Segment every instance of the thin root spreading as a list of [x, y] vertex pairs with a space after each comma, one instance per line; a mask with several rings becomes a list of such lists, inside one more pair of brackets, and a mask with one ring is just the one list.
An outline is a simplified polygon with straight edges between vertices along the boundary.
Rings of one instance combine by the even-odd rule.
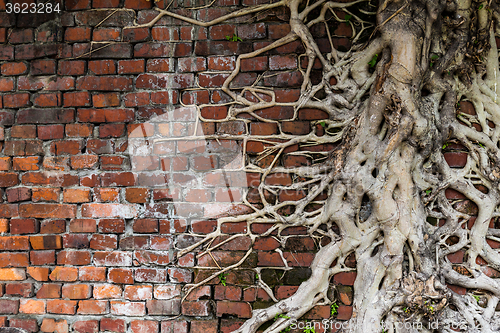
[[[227, 116], [215, 120], [204, 117], [202, 110], [209, 105], [195, 105], [200, 126], [205, 121], [217, 122], [242, 121], [246, 129], [238, 134], [212, 135], [209, 139], [232, 139], [241, 141], [246, 152], [249, 142], [263, 147], [258, 153], [249, 152], [241, 166], [234, 168], [254, 176], [258, 180], [242, 200], [250, 212], [219, 218], [216, 230], [182, 250], [179, 257], [199, 247], [203, 250], [198, 257], [210, 257], [211, 266], [196, 267], [210, 272], [202, 282], [187, 287], [188, 293], [202, 284], [245, 265], [252, 249], [230, 266], [220, 266], [217, 248], [238, 237], [223, 232], [223, 223], [246, 222], [246, 233], [240, 234], [249, 238], [252, 246], [262, 237], [270, 237], [283, 246], [287, 240], [287, 228], [304, 227], [319, 249], [310, 267], [311, 275], [290, 298], [278, 301], [269, 285], [260, 279], [255, 282], [277, 302], [270, 307], [253, 311], [252, 317], [234, 332], [249, 333], [262, 329], [267, 333], [284, 331], [315, 306], [335, 304], [338, 300], [331, 297], [332, 279], [338, 274], [356, 271], [352, 319], [339, 330], [345, 332], [498, 332], [500, 328], [500, 313], [496, 311], [500, 294], [500, 236], [497, 219], [500, 214], [500, 99], [498, 93], [500, 78], [496, 40], [499, 24], [498, 5], [493, 1], [384, 0], [379, 2], [365, 0], [350, 2], [289, 0], [238, 10], [207, 23], [181, 16], [166, 9], [157, 9], [159, 15], [145, 26], [152, 26], [165, 15], [204, 27], [282, 7], [286, 8], [290, 31], [287, 35], [255, 51], [239, 55], [221, 90], [227, 95]], [[243, 61], [264, 55], [298, 39], [306, 50], [300, 57], [299, 70], [288, 74], [300, 77], [300, 96], [294, 101], [285, 100], [271, 87], [283, 72], [265, 72], [249, 84], [240, 87], [236, 83]], [[290, 125], [311, 108], [327, 116], [300, 134], [290, 134]], [[336, 41], [335, 26], [346, 24], [352, 31], [351, 48], [341, 50]], [[254, 121], [274, 125], [275, 133], [259, 135], [245, 135]], [[277, 120], [264, 114], [271, 108], [287, 108], [293, 111], [284, 120]], [[324, 28], [328, 47], [320, 46], [311, 30]], [[278, 247], [276, 251], [284, 265], [274, 268], [289, 271], [291, 260]], [[274, 225], [258, 234], [252, 226]], [[285, 156], [301, 162], [293, 165], [283, 163]], [[203, 137], [194, 135], [187, 140], [197, 140]], [[254, 268], [258, 278], [262, 268]]]

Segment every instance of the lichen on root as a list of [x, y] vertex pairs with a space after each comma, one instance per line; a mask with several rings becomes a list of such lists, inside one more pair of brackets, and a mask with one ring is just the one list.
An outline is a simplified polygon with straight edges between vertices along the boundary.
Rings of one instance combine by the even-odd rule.
[[[378, 2], [361, 0], [351, 2], [284, 0], [243, 9], [209, 22], [202, 22], [176, 14], [166, 9], [158, 9], [158, 18], [145, 25], [151, 26], [163, 15], [206, 27], [238, 17], [282, 7], [288, 9], [291, 31], [286, 36], [258, 50], [238, 56], [235, 68], [221, 87], [231, 100], [227, 117], [216, 122], [239, 120], [248, 124], [251, 120], [239, 117], [244, 113], [260, 121], [276, 123], [281, 133], [267, 136], [223, 135], [209, 137], [263, 142], [267, 147], [257, 159], [250, 159], [238, 170], [260, 174], [259, 205], [244, 201], [252, 213], [219, 218], [217, 230], [180, 252], [179, 257], [203, 244], [205, 255], [223, 244], [213, 245], [213, 240], [222, 235], [221, 224], [243, 220], [248, 226], [246, 235], [253, 241], [277, 231], [276, 239], [284, 240], [281, 231], [292, 226], [304, 226], [321, 247], [311, 266], [312, 274], [290, 298], [278, 302], [269, 308], [257, 310], [236, 332], [255, 332], [267, 322], [266, 333], [278, 333], [318, 304], [331, 304], [328, 293], [331, 278], [340, 272], [352, 271], [345, 259], [355, 254], [357, 277], [354, 284], [353, 316], [344, 332], [454, 332], [456, 328], [474, 332], [500, 332], [500, 313], [496, 311], [500, 294], [500, 283], [493, 277], [500, 269], [500, 253], [489, 244], [500, 241], [500, 232], [492, 226], [500, 214], [500, 142], [500, 75], [496, 42], [500, 26], [498, 5], [495, 1], [447, 0], [382, 0]], [[300, 40], [305, 48], [306, 67], [300, 70], [303, 76], [300, 99], [295, 102], [278, 102], [274, 91], [264, 85], [262, 75], [251, 86], [234, 88], [230, 85], [240, 72], [241, 61], [258, 56], [295, 40]], [[275, 106], [293, 106], [295, 119], [300, 108], [312, 108], [326, 111], [329, 119], [319, 122], [308, 135], [295, 136], [284, 133], [280, 122], [260, 116], [258, 111]], [[287, 169], [277, 164], [286, 148], [298, 144], [303, 148], [298, 154], [315, 158], [315, 164]], [[353, 30], [353, 46], [347, 51], [336, 50], [330, 22], [347, 22]], [[464, 149], [469, 153], [465, 167], [457, 169], [449, 166], [443, 154], [449, 149]], [[458, 191], [477, 207], [477, 218], [445, 196], [447, 190]], [[325, 25], [331, 51], [323, 53], [309, 30], [320, 25]], [[281, 190], [303, 190], [306, 194], [301, 200], [279, 202], [273, 197]], [[265, 178], [277, 173], [294, 176], [292, 185], [268, 185]], [[250, 249], [240, 261], [230, 267], [213, 267], [218, 270], [188, 291], [226, 271], [238, 268], [250, 253]], [[258, 223], [275, 223], [274, 227], [260, 235], [252, 233], [250, 226]], [[336, 148], [324, 155], [306, 147], [334, 142]], [[463, 114], [457, 105], [464, 100], [473, 103], [475, 114]], [[450, 262], [448, 254], [465, 252], [465, 262], [458, 264]], [[317, 83], [311, 76], [316, 62], [320, 64], [322, 77]], [[471, 292], [464, 295], [456, 293], [449, 285], [466, 288]], [[270, 288], [259, 278], [259, 285], [276, 300]], [[199, 111], [207, 105], [196, 105], [200, 122], [206, 121]], [[400, 323], [421, 323], [412, 329]], [[375, 24], [367, 18], [372, 14], [377, 19]], [[232, 235], [226, 242], [242, 235]]]

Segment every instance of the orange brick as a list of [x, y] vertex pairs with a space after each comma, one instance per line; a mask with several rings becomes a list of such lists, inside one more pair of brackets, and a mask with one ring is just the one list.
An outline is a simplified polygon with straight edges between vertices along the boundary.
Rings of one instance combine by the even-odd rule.
[[29, 314], [44, 314], [45, 312], [45, 301], [41, 300], [25, 299], [21, 299], [20, 302], [19, 312]]
[[51, 281], [64, 281], [69, 282], [76, 281], [78, 278], [78, 268], [66, 267], [57, 266], [51, 273], [49, 277]]
[[11, 158], [9, 157], [0, 157], [0, 171], [6, 171], [10, 170], [11, 166]]
[[77, 301], [59, 300], [47, 300], [47, 313], [60, 314], [64, 314], [71, 315], [75, 314], [76, 310]]
[[35, 202], [57, 202], [59, 201], [59, 197], [61, 190], [58, 188], [33, 188], [32, 191], [32, 201]]
[[108, 313], [108, 302], [106, 301], [98, 300], [100, 301], [90, 300], [83, 300], [85, 301], [80, 301], [79, 300], [77, 313], [80, 314], [104, 314]]
[[40, 330], [41, 332], [68, 333], [68, 325], [66, 320], [59, 320], [44, 318], [41, 325]]
[[71, 156], [71, 166], [72, 168], [77, 170], [82, 169], [91, 169], [96, 167], [98, 160], [98, 156], [96, 155], [79, 155], [75, 156]]
[[93, 297], [96, 299], [112, 299], [121, 298], [122, 292], [122, 290], [120, 286], [111, 284], [106, 284], [104, 285], [95, 285], [93, 289]]
[[62, 287], [62, 297], [64, 298], [75, 299], [85, 299], [90, 298], [91, 294], [91, 289], [89, 285], [83, 284], [67, 285], [67, 284]]
[[43, 284], [37, 292], [36, 297], [36, 298], [43, 299], [57, 299], [61, 297], [61, 285], [59, 284], [52, 284], [48, 283], [50, 284]]
[[0, 268], [0, 281], [18, 281], [25, 280], [26, 277], [25, 270], [20, 268]]
[[27, 272], [28, 270], [28, 273], [34, 280], [39, 281], [48, 281], [49, 269], [48, 267], [28, 267]]
[[31, 245], [34, 250], [40, 250], [61, 249], [62, 247], [62, 236], [58, 235], [45, 235], [41, 236], [30, 236], [30, 241]]
[[63, 195], [64, 199], [64, 202], [74, 203], [78, 203], [87, 202], [91, 201], [90, 196], [90, 189], [64, 189]]
[[0, 219], [0, 233], [7, 233], [9, 230], [9, 220], [5, 219]]
[[9, 237], [0, 237], [0, 250], [29, 250], [29, 240], [28, 236], [13, 236]]
[[38, 156], [31, 156], [29, 157], [14, 157], [13, 160], [13, 169], [17, 171], [30, 171], [39, 170], [40, 157]]
[[94, 189], [95, 195], [96, 197], [99, 202], [104, 202], [117, 201], [119, 198], [119, 189], [113, 188], [96, 188]]
[[67, 124], [65, 129], [67, 137], [88, 137], [92, 135], [93, 129], [93, 125], [87, 124]]

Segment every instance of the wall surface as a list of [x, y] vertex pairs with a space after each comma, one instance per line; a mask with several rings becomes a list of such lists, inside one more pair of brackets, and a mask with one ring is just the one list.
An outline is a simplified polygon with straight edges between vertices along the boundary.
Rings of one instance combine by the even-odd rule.
[[[302, 109], [295, 115], [292, 107], [280, 106], [258, 111], [260, 117], [277, 121], [268, 122], [246, 117], [251, 122], [224, 121], [231, 99], [219, 89], [236, 65], [236, 56], [262, 47], [289, 33], [286, 10], [272, 10], [258, 16], [248, 16], [206, 29], [164, 16], [152, 27], [133, 28], [134, 23], [147, 23], [157, 15], [151, 2], [143, 0], [71, 0], [59, 2], [60, 14], [7, 14], [5, 0], [0, 0], [0, 206], [0, 326], [20, 327], [32, 332], [203, 332], [232, 332], [254, 310], [274, 303], [259, 285], [258, 278], [266, 282], [280, 299], [290, 296], [310, 274], [309, 266], [319, 245], [300, 227], [285, 229], [286, 243], [280, 244], [272, 235], [258, 239], [241, 267], [215, 278], [191, 292], [181, 304], [184, 285], [201, 282], [222, 267], [236, 263], [244, 257], [251, 246], [250, 234], [261, 234], [273, 225], [255, 224], [248, 231], [246, 222], [224, 223], [214, 245], [236, 234], [242, 234], [209, 253], [197, 248], [176, 260], [176, 254], [217, 228], [216, 216], [237, 214], [248, 209], [240, 203], [247, 190], [249, 203], [258, 204], [257, 186], [260, 178], [242, 171], [240, 166], [265, 148], [263, 142], [214, 138], [216, 134], [267, 136], [282, 133], [293, 135], [306, 134], [327, 116], [323, 111]], [[262, 73], [261, 83], [275, 90], [277, 102], [296, 102], [300, 93], [303, 45], [298, 40], [244, 62], [233, 86], [252, 84]], [[173, 1], [171, 11], [205, 21], [253, 4], [258, 0], [218, 0], [210, 7], [194, 10], [186, 8], [205, 4]], [[338, 285], [338, 320], [350, 319], [355, 272], [337, 274], [332, 282]], [[296, 153], [300, 146], [291, 146], [280, 156], [280, 166], [291, 167], [311, 164], [311, 158]], [[445, 156], [451, 166], [463, 167], [468, 155], [451, 146]], [[330, 305], [315, 307], [305, 319], [318, 320], [331, 318]], [[339, 23], [336, 34], [348, 36], [334, 39], [337, 46], [349, 47], [348, 28]], [[300, 199], [304, 194], [297, 190], [275, 193], [280, 201]], [[289, 174], [278, 174], [265, 180], [285, 186], [293, 181]], [[316, 28], [315, 35], [321, 48], [328, 49], [326, 32]], [[314, 148], [324, 152], [334, 149], [332, 144]], [[258, 162], [262, 167], [272, 162], [272, 155]], [[198, 111], [207, 121], [197, 125]], [[189, 105], [212, 104], [199, 110]], [[466, 199], [450, 192], [450, 199]], [[475, 209], [462, 200], [463, 209]]]

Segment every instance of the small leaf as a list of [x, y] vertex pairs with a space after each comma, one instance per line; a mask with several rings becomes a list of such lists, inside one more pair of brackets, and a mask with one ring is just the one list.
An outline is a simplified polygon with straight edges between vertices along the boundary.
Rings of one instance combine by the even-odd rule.
[[324, 129], [326, 126], [326, 122], [323, 121], [319, 123]]
[[478, 10], [481, 10], [484, 6], [484, 4], [481, 4], [478, 8]]
[[435, 55], [431, 55], [431, 60], [436, 60], [440, 57], [439, 56], [434, 54]]
[[471, 295], [477, 300], [475, 301], [479, 302], [480, 298], [478, 295]]
[[349, 21], [352, 17], [352, 15], [345, 15], [344, 20], [345, 18], [345, 22], [349, 22]]
[[232, 37], [230, 36], [225, 36], [226, 40], [228, 40], [228, 41], [232, 39]]
[[378, 54], [375, 54], [372, 58], [369, 63], [368, 63], [371, 68], [372, 68], [376, 65], [378, 57]]

